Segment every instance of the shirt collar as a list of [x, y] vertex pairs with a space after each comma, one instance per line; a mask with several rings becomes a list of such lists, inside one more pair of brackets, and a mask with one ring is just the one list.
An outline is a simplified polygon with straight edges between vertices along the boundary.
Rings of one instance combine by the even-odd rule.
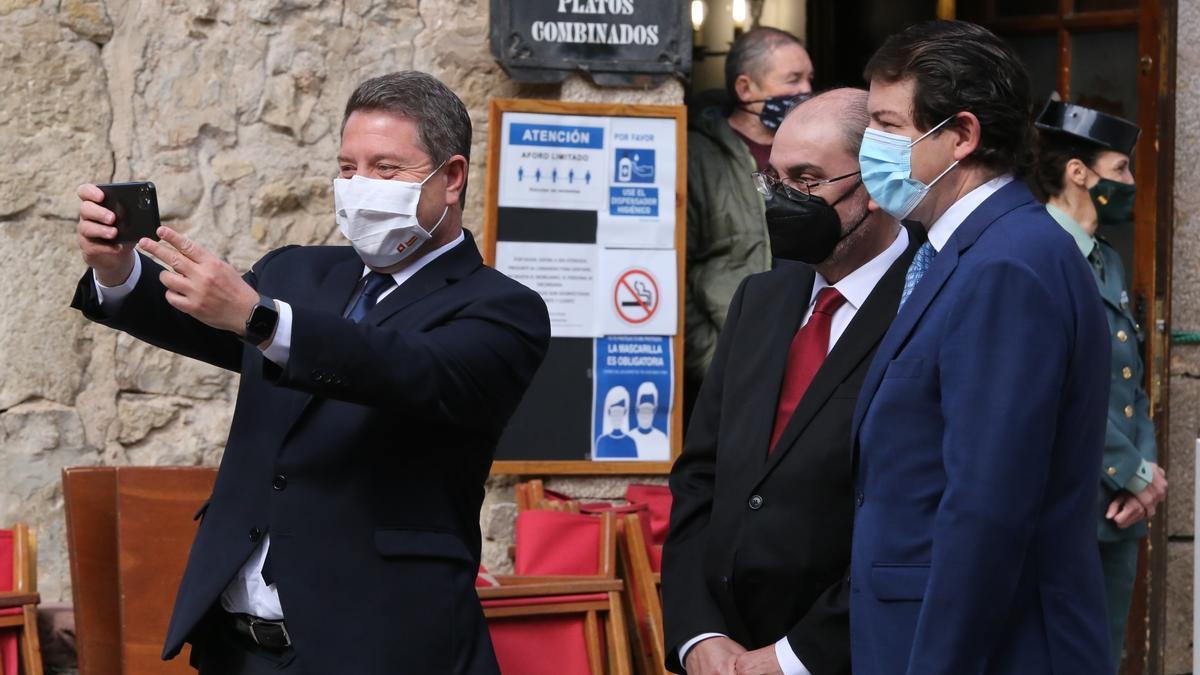
[[[410, 265], [399, 271], [392, 274], [393, 279], [398, 287], [413, 276], [423, 268], [445, 253], [452, 249], [465, 240], [465, 235], [461, 230], [459, 234], [455, 239], [448, 243], [421, 256]], [[364, 276], [370, 272], [370, 268], [365, 265], [361, 276]]]
[[928, 240], [936, 251], [941, 251], [949, 239], [970, 214], [991, 196], [1014, 180], [1013, 175], [1005, 174], [984, 183], [965, 195], [949, 207], [934, 223], [928, 230]]
[[1097, 245], [1095, 237], [1085, 232], [1082, 228], [1071, 216], [1061, 209], [1053, 205], [1047, 204], [1046, 208], [1049, 213], [1067, 233], [1071, 235], [1082, 254], [1086, 257], [1090, 255]]
[[[903, 226], [897, 226], [899, 230], [894, 242], [884, 251], [846, 276], [837, 283], [832, 285], [856, 311], [863, 305], [881, 278], [898, 258], [902, 255], [909, 245], [909, 234]], [[815, 277], [813, 289], [810, 299], [810, 308], [812, 307], [820, 290], [831, 285], [818, 272]]]

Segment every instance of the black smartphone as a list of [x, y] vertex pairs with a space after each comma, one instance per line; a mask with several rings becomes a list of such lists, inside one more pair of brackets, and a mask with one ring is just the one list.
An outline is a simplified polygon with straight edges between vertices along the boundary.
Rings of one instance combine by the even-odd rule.
[[137, 243], [143, 236], [158, 241], [157, 230], [160, 224], [160, 218], [155, 187], [152, 182], [128, 182], [126, 183], [103, 184], [96, 186], [105, 194], [101, 205], [114, 213], [116, 218], [114, 224], [118, 231], [114, 241], [124, 243]]

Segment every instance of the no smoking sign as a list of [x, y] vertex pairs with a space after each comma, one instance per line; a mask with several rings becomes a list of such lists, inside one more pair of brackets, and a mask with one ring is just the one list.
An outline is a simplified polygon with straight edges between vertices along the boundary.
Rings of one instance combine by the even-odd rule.
[[634, 268], [623, 272], [615, 284], [613, 297], [616, 313], [622, 321], [634, 325], [646, 323], [655, 315], [661, 303], [659, 286], [652, 274], [644, 269]]

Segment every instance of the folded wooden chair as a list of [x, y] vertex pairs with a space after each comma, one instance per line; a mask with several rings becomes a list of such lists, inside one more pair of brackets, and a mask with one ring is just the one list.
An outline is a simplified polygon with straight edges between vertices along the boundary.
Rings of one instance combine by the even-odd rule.
[[541, 508], [529, 508], [518, 513], [515, 575], [495, 575], [496, 586], [478, 588], [501, 670], [516, 675], [599, 675], [606, 672], [616, 675], [628, 675], [631, 670], [622, 581], [617, 576], [617, 529], [614, 514], [593, 516]]
[[0, 663], [2, 675], [18, 675], [18, 644], [24, 675], [43, 675], [37, 624], [37, 606], [41, 599], [36, 589], [37, 580], [36, 561], [36, 539], [33, 532], [25, 524], [17, 524], [10, 530], [0, 530]]
[[648, 514], [644, 511], [625, 514], [619, 522], [620, 537], [618, 547], [623, 579], [628, 590], [627, 604], [631, 611], [632, 634], [635, 641], [639, 672], [648, 675], [666, 675], [664, 636], [660, 582], [661, 576], [651, 568]]

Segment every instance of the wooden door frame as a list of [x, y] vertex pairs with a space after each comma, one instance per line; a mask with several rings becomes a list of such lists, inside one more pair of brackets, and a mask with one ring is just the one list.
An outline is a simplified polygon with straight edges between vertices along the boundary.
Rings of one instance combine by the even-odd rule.
[[[1155, 133], [1142, 133], [1135, 159], [1139, 189], [1137, 195], [1132, 288], [1136, 309], [1144, 316], [1146, 389], [1155, 423], [1160, 465], [1171, 474], [1169, 401], [1170, 321], [1174, 209], [1176, 30], [1177, 0], [1140, 0], [1141, 21], [1139, 25], [1138, 125]], [[1165, 668], [1166, 607], [1168, 524], [1166, 507], [1151, 523], [1149, 536], [1143, 540], [1125, 644], [1127, 652], [1124, 675], [1163, 675]]]

